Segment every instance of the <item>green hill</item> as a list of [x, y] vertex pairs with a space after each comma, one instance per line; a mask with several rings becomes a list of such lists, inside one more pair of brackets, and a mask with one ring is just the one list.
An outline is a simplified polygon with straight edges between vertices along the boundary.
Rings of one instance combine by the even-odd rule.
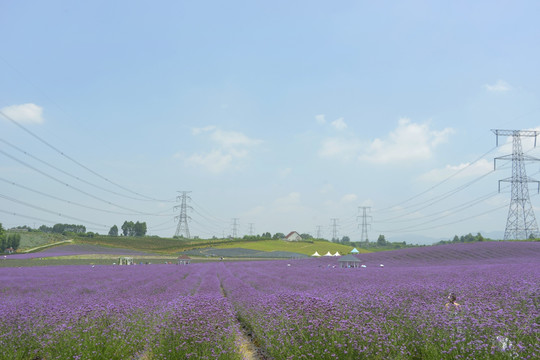
[[23, 252], [34, 248], [52, 245], [58, 242], [62, 242], [68, 240], [68, 237], [60, 234], [56, 234], [44, 233], [40, 231], [24, 232], [13, 232], [9, 230], [5, 232], [9, 235], [10, 234], [19, 234], [21, 237], [19, 248], [19, 252]]
[[[332, 253], [349, 254], [353, 247], [323, 240], [315, 240], [292, 242], [282, 240], [224, 239], [178, 239], [154, 237], [127, 237], [121, 236], [115, 237], [105, 236], [83, 237], [67, 237], [62, 235], [48, 234], [40, 232], [21, 233], [21, 245], [20, 252], [31, 251], [39, 251], [43, 248], [62, 244], [69, 240], [73, 244], [87, 244], [126, 249], [149, 253], [172, 255], [188, 250], [206, 248], [216, 248], [220, 249], [237, 248], [269, 252], [274, 251], [283, 251], [311, 255], [317, 251], [320, 255], [324, 255], [328, 252]], [[362, 253], [371, 252], [363, 249], [357, 249]]]
[[[242, 248], [261, 251], [284, 251], [300, 253], [307, 255], [311, 255], [317, 251], [320, 255], [324, 255], [328, 252], [334, 254], [337, 250], [341, 255], [350, 253], [353, 247], [322, 240], [316, 240], [292, 242], [281, 240], [269, 240], [247, 241], [239, 240], [232, 243], [228, 243], [214, 246], [216, 248]], [[370, 251], [359, 249], [360, 252], [365, 253]]]

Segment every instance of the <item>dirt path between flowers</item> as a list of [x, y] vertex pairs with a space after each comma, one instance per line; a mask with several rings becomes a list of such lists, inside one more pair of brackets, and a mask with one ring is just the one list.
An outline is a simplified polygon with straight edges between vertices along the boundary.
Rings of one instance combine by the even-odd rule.
[[[266, 358], [261, 355], [261, 351], [254, 342], [249, 330], [244, 327], [241, 322], [237, 319], [238, 330], [236, 337], [236, 342], [237, 348], [242, 357], [243, 360], [263, 360]], [[223, 297], [227, 298], [225, 291], [220, 281], [220, 287], [221, 293]]]
[[259, 360], [263, 359], [259, 354], [259, 350], [253, 342], [250, 336], [244, 328], [240, 324], [240, 331], [237, 336], [236, 341], [238, 349], [241, 355], [243, 360]]

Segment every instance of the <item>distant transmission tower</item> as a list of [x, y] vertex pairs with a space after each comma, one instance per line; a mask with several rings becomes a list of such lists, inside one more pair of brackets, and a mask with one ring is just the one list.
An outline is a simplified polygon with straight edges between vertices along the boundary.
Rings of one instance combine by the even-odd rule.
[[249, 223], [249, 235], [252, 236], [253, 236], [253, 225], [254, 225], [253, 223]]
[[179, 220], [175, 234], [175, 237], [182, 237], [190, 239], [191, 238], [188, 225], [188, 219], [192, 219], [187, 215], [187, 209], [192, 207], [187, 205], [187, 201], [192, 199], [187, 195], [190, 191], [182, 191], [180, 196], [177, 196], [177, 201], [181, 201], [181, 204], [179, 206], [175, 206], [174, 209], [180, 208], [180, 215], [174, 218]]
[[338, 233], [337, 228], [338, 224], [337, 223], [339, 219], [337, 218], [332, 218], [332, 241], [334, 242], [338, 240]]
[[321, 225], [317, 226], [317, 233], [316, 231], [317, 235], [316, 238], [319, 239], [321, 239], [321, 226], [319, 226]]
[[532, 237], [536, 238], [540, 235], [537, 223], [530, 199], [528, 185], [529, 181], [538, 183], [540, 193], [540, 182], [526, 176], [525, 161], [539, 161], [540, 159], [529, 156], [523, 154], [521, 142], [521, 137], [534, 137], [534, 145], [536, 148], [536, 139], [540, 131], [514, 130], [492, 130], [496, 136], [496, 143], [498, 147], [498, 136], [512, 136], [512, 141], [513, 147], [511, 155], [507, 155], [500, 157], [494, 159], [494, 167], [496, 167], [496, 160], [512, 160], [512, 177], [501, 180], [499, 180], [499, 193], [500, 191], [500, 182], [511, 182], [511, 202], [509, 208], [505, 231], [504, 240], [509, 240], [528, 239]]
[[238, 227], [239, 223], [238, 222], [239, 218], [233, 218], [232, 221], [232, 238], [234, 239], [238, 237]]
[[362, 211], [362, 215], [357, 217], [357, 221], [359, 217], [360, 218], [362, 219], [361, 238], [360, 240], [367, 243], [369, 242], [367, 229], [371, 224], [368, 223], [368, 217], [371, 221], [372, 217], [367, 215], [367, 211], [371, 209], [371, 207], [362, 206], [364, 207], [362, 207], [358, 207], [359, 213], [361, 209]]

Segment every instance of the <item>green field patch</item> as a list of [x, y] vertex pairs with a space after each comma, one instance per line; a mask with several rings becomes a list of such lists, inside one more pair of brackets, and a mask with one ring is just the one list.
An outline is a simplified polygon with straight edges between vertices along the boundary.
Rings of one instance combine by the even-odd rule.
[[64, 259], [68, 260], [69, 259], [86, 259], [90, 260], [95, 259], [104, 259], [117, 260], [121, 257], [130, 257], [136, 260], [159, 259], [164, 261], [167, 260], [175, 260], [178, 258], [174, 256], [160, 256], [158, 257], [154, 255], [139, 255], [135, 256], [131, 255], [105, 254], [82, 254], [78, 255], [72, 255], [60, 256], [48, 257], [45, 259], [55, 260]]
[[[243, 248], [253, 250], [270, 252], [273, 251], [284, 251], [298, 253], [311, 256], [313, 254], [317, 251], [321, 255], [325, 255], [328, 251], [332, 254], [338, 252], [342, 255], [350, 253], [353, 247], [336, 243], [320, 240], [291, 242], [282, 240], [260, 240], [258, 241], [240, 241], [232, 243], [223, 244], [214, 246], [216, 248]], [[368, 253], [369, 251], [361, 249], [358, 250], [362, 253]]]
[[225, 239], [212, 239], [208, 240], [200, 239], [179, 239], [152, 237], [128, 237], [120, 236], [116, 237], [104, 236], [89, 238], [76, 238], [75, 242], [79, 244], [87, 244], [134, 250], [144, 252], [148, 252], [166, 254], [172, 254], [191, 249], [203, 247], [210, 247], [229, 242], [233, 242], [233, 240]]
[[6, 234], [19, 234], [21, 237], [19, 249], [19, 252], [27, 252], [32, 251], [36, 248], [46, 247], [49, 246], [53, 246], [57, 243], [62, 242], [68, 240], [66, 236], [59, 234], [44, 233], [40, 231], [24, 232], [17, 232], [7, 231]]

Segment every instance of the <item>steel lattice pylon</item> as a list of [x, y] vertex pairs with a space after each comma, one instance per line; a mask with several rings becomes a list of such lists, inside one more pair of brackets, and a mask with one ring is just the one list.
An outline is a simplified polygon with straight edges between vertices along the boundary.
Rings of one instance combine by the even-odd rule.
[[180, 215], [174, 218], [179, 220], [175, 234], [175, 237], [183, 237], [189, 239], [191, 238], [188, 225], [188, 219], [190, 219], [187, 213], [187, 209], [192, 207], [187, 206], [187, 200], [190, 200], [190, 196], [186, 195], [192, 191], [182, 191], [180, 196], [177, 196], [177, 201], [180, 200], [182, 205], [178, 206], [175, 206], [174, 209], [180, 208]]
[[358, 208], [358, 210], [362, 209], [362, 215], [357, 217], [357, 219], [361, 217], [362, 219], [361, 240], [362, 241], [367, 243], [369, 242], [368, 235], [368, 226], [370, 225], [368, 222], [368, 218], [372, 218], [373, 217], [367, 215], [367, 210], [370, 210], [370, 207], [363, 206]]
[[512, 176], [499, 181], [499, 192], [500, 190], [500, 182], [511, 182], [511, 200], [509, 208], [504, 238], [506, 240], [521, 240], [539, 237], [539, 231], [532, 205], [530, 200], [528, 182], [535, 182], [539, 184], [540, 191], [540, 182], [526, 176], [525, 161], [539, 161], [539, 159], [529, 156], [523, 154], [521, 141], [521, 137], [534, 137], [536, 147], [536, 138], [540, 131], [514, 130], [491, 130], [497, 135], [497, 146], [498, 144], [498, 136], [512, 136], [512, 143], [513, 145], [512, 154], [496, 158], [494, 160], [512, 160]]

